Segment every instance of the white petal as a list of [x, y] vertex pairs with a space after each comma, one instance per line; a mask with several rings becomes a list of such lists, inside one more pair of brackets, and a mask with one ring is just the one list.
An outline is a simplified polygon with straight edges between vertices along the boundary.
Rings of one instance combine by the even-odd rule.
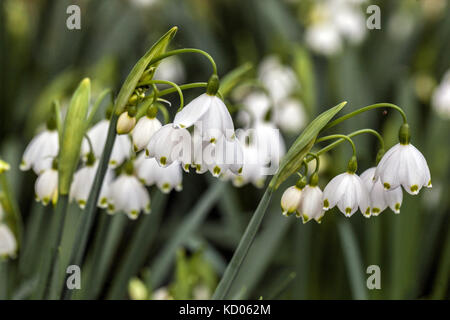
[[303, 189], [302, 200], [298, 209], [299, 213], [302, 217], [304, 223], [311, 219], [315, 219], [319, 223], [324, 214], [323, 205], [323, 194], [319, 187], [315, 186], [314, 188], [308, 185]]
[[208, 111], [212, 104], [215, 97], [205, 93], [201, 95], [193, 100], [188, 104], [180, 111], [176, 115], [174, 119], [174, 125], [175, 125], [181, 128], [187, 128], [191, 126], [196, 122]]
[[222, 100], [218, 97], [214, 96], [209, 108], [198, 121], [195, 122], [196, 130], [201, 130], [201, 133], [204, 140], [211, 141], [217, 141], [221, 135], [225, 135], [227, 139], [232, 139], [234, 135], [234, 125], [230, 114], [226, 106]]
[[349, 174], [345, 172], [345, 173], [340, 174], [333, 178], [327, 185], [324, 190], [323, 195], [323, 200], [324, 204], [323, 209], [328, 210], [334, 207], [345, 192], [346, 192], [347, 184], [350, 181], [348, 176]]
[[53, 169], [49, 169], [40, 174], [37, 179], [35, 183], [35, 190], [36, 198], [41, 201], [45, 206], [51, 201], [55, 202], [56, 201], [58, 182], [58, 172]]
[[132, 132], [132, 136], [134, 145], [134, 149], [136, 152], [141, 150], [148, 145], [149, 142], [154, 133], [159, 130], [162, 126], [159, 120], [155, 118], [150, 118], [147, 116], [143, 116], [145, 117], [140, 118], [138, 122], [134, 128]]
[[40, 173], [46, 169], [50, 169], [54, 157], [56, 157], [59, 149], [58, 136], [58, 132], [45, 130], [32, 139], [25, 151], [23, 157], [20, 167], [21, 170], [27, 170], [32, 167], [36, 174]]
[[281, 199], [281, 206], [283, 215], [289, 215], [295, 212], [299, 206], [301, 202], [302, 198], [302, 190], [300, 189], [296, 186], [292, 186], [288, 188], [284, 191], [284, 192]]
[[386, 204], [391, 208], [391, 210], [398, 214], [399, 212], [400, 214], [400, 209], [402, 202], [403, 196], [402, 189], [400, 188], [395, 188], [397, 189], [386, 191], [384, 192], [384, 196]]
[[0, 224], [0, 257], [5, 256], [14, 256], [16, 252], [17, 248], [17, 243], [14, 235], [6, 224]]

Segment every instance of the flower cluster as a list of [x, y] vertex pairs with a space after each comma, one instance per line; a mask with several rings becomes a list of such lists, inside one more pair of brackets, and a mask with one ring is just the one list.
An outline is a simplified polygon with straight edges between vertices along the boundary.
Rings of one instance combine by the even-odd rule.
[[360, 5], [364, 0], [351, 1], [343, 0], [327, 0], [314, 2], [313, 6], [309, 13], [309, 19], [310, 23], [306, 26], [305, 39], [308, 46], [317, 53], [325, 55], [333, 55], [341, 51], [344, 45], [345, 40], [352, 44], [359, 44], [364, 40], [366, 33], [365, 17]]
[[[318, 176], [315, 172], [311, 177], [315, 184], [311, 183], [316, 190], [306, 195], [308, 187], [302, 178], [295, 186], [289, 187], [284, 193], [281, 200], [281, 207], [284, 215], [288, 215], [296, 211], [298, 216], [305, 222], [312, 218], [319, 222], [323, 215], [323, 210], [327, 211], [336, 206], [347, 217], [352, 216], [358, 209], [366, 217], [377, 216], [388, 207], [397, 214], [400, 212], [403, 197], [402, 188], [411, 195], [417, 195], [422, 187], [432, 188], [431, 177], [427, 162], [421, 152], [410, 143], [409, 128], [405, 123], [400, 130], [400, 142], [387, 151], [381, 158], [377, 166], [365, 170], [359, 177], [356, 173], [357, 165], [355, 153], [349, 162], [347, 171], [336, 176], [328, 183], [322, 193], [317, 185]], [[378, 156], [383, 154], [382, 149]], [[306, 211], [305, 206], [310, 210]], [[347, 136], [342, 136], [350, 140]], [[308, 161], [307, 156], [304, 161]]]

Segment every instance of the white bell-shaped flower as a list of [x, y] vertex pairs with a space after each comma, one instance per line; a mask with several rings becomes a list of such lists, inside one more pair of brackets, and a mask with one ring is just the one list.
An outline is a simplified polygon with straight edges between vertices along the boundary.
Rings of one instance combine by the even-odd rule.
[[56, 204], [58, 195], [58, 171], [52, 167], [51, 169], [47, 169], [42, 172], [38, 177], [35, 183], [35, 194], [36, 200], [41, 202], [46, 206], [51, 200], [53, 204]]
[[342, 50], [343, 42], [338, 30], [335, 25], [329, 22], [320, 22], [312, 25], [307, 28], [305, 34], [305, 42], [311, 49], [317, 53], [329, 56], [329, 55], [333, 55]]
[[180, 160], [185, 152], [191, 149], [191, 134], [185, 129], [181, 129], [176, 127], [171, 123], [162, 126], [158, 131], [156, 131], [150, 140], [146, 151], [149, 157], [155, 157], [161, 167], [165, 167], [176, 161]]
[[36, 174], [40, 174], [44, 170], [51, 168], [53, 159], [57, 156], [59, 149], [59, 141], [58, 134], [57, 130], [45, 130], [34, 137], [28, 145], [24, 153], [20, 166], [20, 170], [28, 170], [32, 167]]
[[160, 190], [164, 193], [169, 193], [174, 187], [176, 191], [182, 191], [182, 171], [180, 163], [176, 161], [166, 167], [161, 167], [154, 158], [146, 158], [142, 153], [136, 160], [135, 164], [136, 170], [136, 175], [143, 181], [145, 185], [150, 186], [156, 184]]
[[279, 129], [271, 122], [263, 121], [265, 122], [258, 122], [253, 130], [253, 142], [258, 150], [259, 157], [263, 163], [268, 164], [272, 162], [278, 165], [280, 160], [286, 152], [286, 149], [284, 141]]
[[386, 190], [381, 183], [379, 179], [377, 180], [374, 179], [376, 167], [372, 167], [363, 172], [360, 177], [364, 183], [369, 193], [371, 210], [373, 216], [377, 216], [389, 206], [396, 214], [400, 213], [400, 209], [402, 202], [403, 196], [402, 189], [398, 188], [391, 190]]
[[217, 141], [221, 135], [225, 135], [230, 140], [234, 134], [234, 125], [230, 114], [226, 106], [222, 100], [216, 96], [205, 93], [201, 95], [192, 101], [176, 114], [174, 121], [175, 125], [180, 128], [187, 128], [195, 124], [197, 130], [201, 130], [203, 139], [213, 142]]
[[108, 212], [124, 211], [130, 219], [136, 219], [142, 209], [146, 213], [150, 213], [150, 197], [144, 185], [134, 175], [123, 173], [115, 179], [110, 188], [108, 194]]
[[302, 200], [302, 190], [299, 186], [295, 185], [286, 189], [283, 194], [281, 198], [281, 204], [282, 214], [286, 216], [288, 216], [292, 214], [297, 211], [298, 206], [299, 207]]
[[17, 245], [16, 239], [14, 235], [6, 224], [2, 223], [0, 225], [0, 258], [8, 256], [10, 257], [14, 257], [16, 255]]
[[298, 213], [302, 218], [304, 224], [305, 223], [312, 219], [316, 220], [316, 222], [320, 223], [325, 211], [323, 209], [323, 193], [321, 189], [317, 185], [313, 186], [307, 184], [303, 190], [302, 199], [297, 209]]
[[[88, 130], [87, 135], [91, 141], [93, 150], [95, 157], [99, 159], [103, 152], [107, 137], [109, 125], [109, 120], [101, 120], [90, 129]], [[129, 158], [131, 149], [131, 143], [128, 135], [116, 135], [115, 141], [113, 147], [111, 154], [109, 165], [114, 168], [122, 164], [125, 160]], [[84, 138], [81, 149], [83, 157], [86, 158], [90, 151], [90, 147], [88, 141]]]
[[370, 209], [369, 196], [366, 187], [359, 176], [354, 173], [346, 172], [335, 176], [326, 186], [323, 193], [323, 209], [328, 210], [337, 205], [340, 211], [348, 217], [350, 217], [353, 213], [357, 211], [358, 207], [365, 217], [370, 217]]
[[450, 119], [450, 69], [445, 74], [442, 81], [434, 91], [432, 95], [431, 102], [432, 107], [439, 115], [445, 119]]
[[305, 126], [307, 118], [303, 104], [297, 99], [287, 99], [280, 105], [275, 115], [275, 121], [280, 128], [284, 131], [290, 133], [298, 133]]
[[132, 132], [133, 145], [135, 152], [137, 152], [145, 148], [148, 144], [151, 138], [155, 132], [159, 130], [162, 126], [161, 122], [155, 117], [152, 118], [148, 116], [142, 116], [137, 123]]
[[390, 190], [397, 188], [401, 185], [410, 194], [415, 195], [419, 193], [420, 189], [424, 186], [430, 188], [432, 188], [430, 172], [426, 160], [420, 151], [411, 144], [404, 144], [398, 143], [386, 152], [377, 166], [375, 173], [375, 179], [380, 179], [385, 189]]

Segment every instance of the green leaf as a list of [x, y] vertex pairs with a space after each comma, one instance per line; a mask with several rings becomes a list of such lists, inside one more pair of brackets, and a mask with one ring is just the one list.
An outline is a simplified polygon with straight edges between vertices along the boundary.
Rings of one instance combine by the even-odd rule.
[[224, 76], [220, 83], [219, 93], [224, 97], [228, 95], [233, 88], [242, 81], [242, 79], [246, 77], [248, 73], [253, 67], [251, 63], [246, 63], [229, 72], [226, 76]]
[[115, 110], [116, 114], [118, 115], [122, 113], [129, 99], [136, 87], [142, 75], [147, 68], [150, 61], [154, 58], [163, 53], [166, 49], [170, 41], [172, 40], [176, 33], [178, 28], [177, 27], [173, 27], [155, 43], [139, 61], [135, 65], [129, 74], [124, 83], [119, 93], [116, 101]]
[[86, 123], [89, 106], [90, 92], [90, 80], [86, 78], [81, 81], [81, 82], [73, 96], [65, 119], [63, 131], [58, 165], [59, 175], [59, 195], [67, 195], [69, 192], [73, 173], [75, 170], [79, 160], [80, 150], [82, 141], [86, 127], [85, 123]]
[[317, 117], [306, 127], [302, 133], [296, 140], [286, 154], [281, 163], [277, 173], [272, 179], [269, 186], [271, 188], [277, 189], [283, 181], [284, 181], [290, 176], [299, 170], [303, 159], [313, 146], [316, 138], [319, 133], [334, 116], [345, 106], [347, 102], [342, 102], [336, 106], [322, 113]]

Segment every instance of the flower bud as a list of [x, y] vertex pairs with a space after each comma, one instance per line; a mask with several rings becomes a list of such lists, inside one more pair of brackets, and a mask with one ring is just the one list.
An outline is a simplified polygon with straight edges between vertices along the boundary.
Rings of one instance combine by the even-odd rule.
[[116, 130], [118, 134], [126, 134], [130, 132], [134, 127], [136, 123], [136, 119], [134, 116], [130, 116], [127, 110], [120, 115], [120, 116], [117, 122]]
[[285, 191], [282, 196], [281, 201], [281, 206], [283, 215], [288, 216], [295, 212], [299, 206], [302, 198], [302, 189], [301, 189], [297, 186], [292, 186], [285, 190]]
[[145, 285], [141, 280], [137, 278], [134, 278], [130, 280], [128, 288], [129, 290], [129, 295], [132, 300], [147, 300], [149, 296], [149, 293]]

